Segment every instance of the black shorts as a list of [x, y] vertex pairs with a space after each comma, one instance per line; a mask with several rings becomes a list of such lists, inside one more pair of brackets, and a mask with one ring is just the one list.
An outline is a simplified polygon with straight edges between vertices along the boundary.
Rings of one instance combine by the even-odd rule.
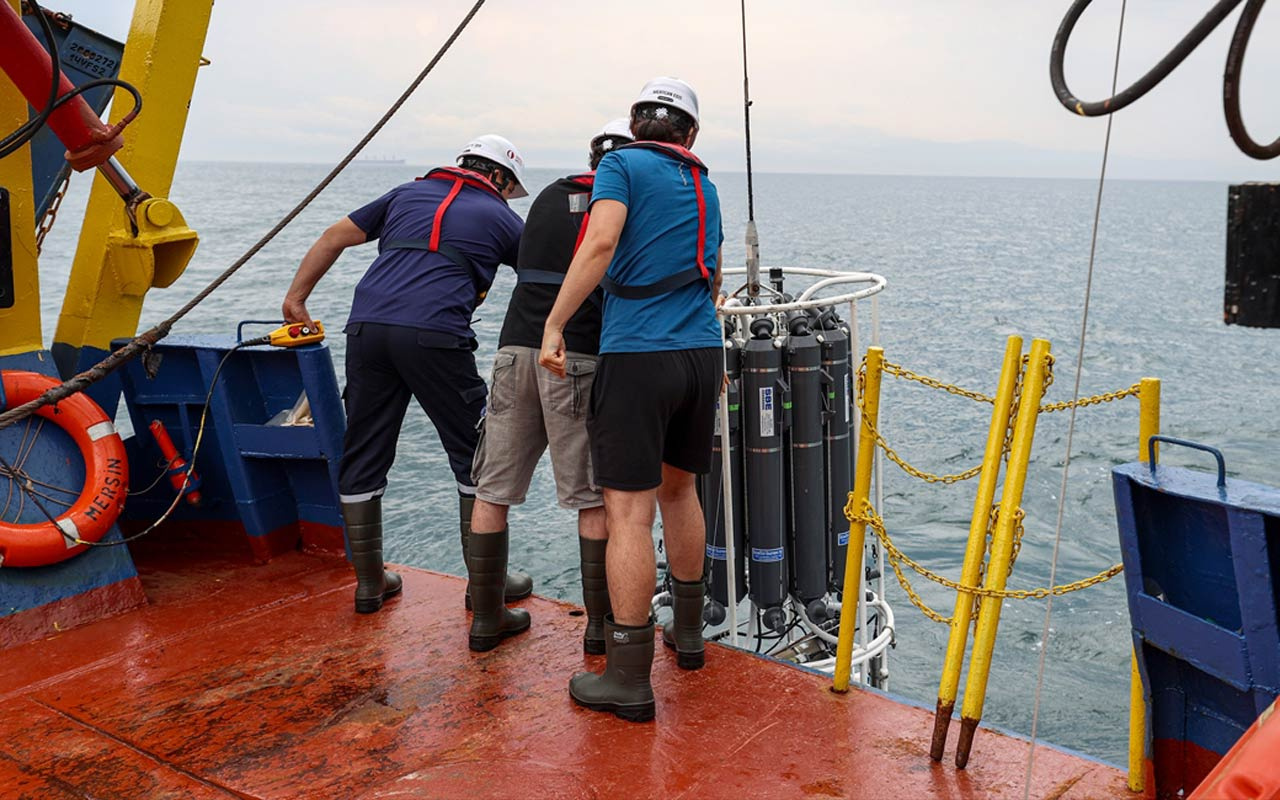
[[587, 420], [595, 482], [605, 488], [634, 491], [656, 488], [661, 484], [662, 464], [697, 474], [709, 472], [716, 419], [716, 404], [723, 381], [723, 354], [719, 347], [685, 350], [639, 353], [608, 353], [600, 355]]

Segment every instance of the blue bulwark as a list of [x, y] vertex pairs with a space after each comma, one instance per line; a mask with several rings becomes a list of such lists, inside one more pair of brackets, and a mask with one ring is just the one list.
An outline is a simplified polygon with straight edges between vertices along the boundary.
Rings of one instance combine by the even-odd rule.
[[1195, 753], [1224, 754], [1280, 693], [1280, 635], [1276, 611], [1280, 596], [1280, 489], [1233, 479], [1221, 490], [1214, 475], [1186, 469], [1131, 463], [1113, 469], [1113, 484], [1135, 650], [1146, 693], [1148, 712], [1147, 758], [1176, 752], [1187, 756], [1183, 764], [1155, 763], [1157, 790], [1161, 797], [1192, 790], [1203, 776], [1195, 774]]
[[[330, 351], [324, 343], [285, 349], [264, 346], [241, 349], [228, 357], [212, 393], [201, 450], [195, 460], [203, 498], [200, 505], [179, 504], [173, 521], [239, 522], [258, 556], [287, 545], [290, 529], [308, 523], [342, 529], [336, 485], [345, 421]], [[154, 419], [163, 423], [183, 459], [190, 461], [208, 389], [220, 362], [236, 342], [228, 336], [171, 336], [152, 348], [151, 356], [133, 360], [121, 371], [125, 398], [135, 435], [127, 440], [134, 485], [141, 491], [160, 474], [164, 460], [148, 428]], [[158, 519], [173, 500], [173, 487], [163, 479], [152, 488], [131, 499], [122, 518], [138, 523]], [[310, 407], [312, 424], [285, 425], [284, 418], [304, 394]]]

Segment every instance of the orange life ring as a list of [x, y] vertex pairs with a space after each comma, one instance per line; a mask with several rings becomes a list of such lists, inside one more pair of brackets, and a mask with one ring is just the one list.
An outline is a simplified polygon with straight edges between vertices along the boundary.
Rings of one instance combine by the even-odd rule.
[[[76, 394], [55, 404], [37, 409], [36, 414], [55, 423], [69, 435], [79, 448], [85, 463], [85, 484], [75, 503], [64, 513], [56, 517], [57, 527], [47, 521], [28, 524], [0, 521], [0, 567], [48, 565], [67, 559], [89, 547], [75, 542], [97, 542], [110, 530], [126, 500], [128, 484], [128, 467], [123, 443], [112, 422], [98, 405], [85, 394]], [[61, 382], [38, 373], [16, 371], [0, 371], [5, 406], [12, 407], [31, 401]]]

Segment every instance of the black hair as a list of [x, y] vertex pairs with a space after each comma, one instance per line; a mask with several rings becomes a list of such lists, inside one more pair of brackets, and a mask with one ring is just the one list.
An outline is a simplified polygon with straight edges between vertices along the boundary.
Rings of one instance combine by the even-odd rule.
[[638, 140], [653, 141], [683, 145], [689, 136], [697, 127], [692, 117], [685, 112], [670, 106], [654, 103], [646, 103], [636, 106], [631, 112], [631, 128]]
[[508, 186], [516, 182], [514, 173], [509, 169], [489, 159], [475, 155], [465, 155], [458, 162], [459, 167], [477, 172], [490, 177], [491, 181], [501, 191], [505, 191]]
[[631, 137], [615, 134], [607, 134], [596, 137], [591, 143], [589, 154], [589, 168], [595, 170], [605, 155], [623, 145], [628, 144], [634, 141]]

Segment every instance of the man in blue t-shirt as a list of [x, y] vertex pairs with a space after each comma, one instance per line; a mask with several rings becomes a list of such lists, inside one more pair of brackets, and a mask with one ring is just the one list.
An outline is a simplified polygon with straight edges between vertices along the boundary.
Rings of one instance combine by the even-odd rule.
[[[470, 537], [470, 520], [475, 490], [470, 471], [487, 390], [473, 360], [476, 341], [469, 321], [491, 285], [499, 264], [515, 265], [523, 223], [506, 200], [528, 195], [523, 185], [523, 161], [508, 139], [488, 134], [472, 140], [457, 156], [457, 167], [440, 167], [360, 208], [327, 229], [305, 255], [281, 308], [286, 321], [312, 324], [304, 301], [345, 248], [377, 240], [380, 251], [356, 287], [347, 326], [345, 409], [347, 425], [339, 477], [340, 500], [357, 581], [355, 610], [370, 614], [402, 589], [401, 577], [383, 569], [381, 503], [410, 396], [415, 397], [438, 431], [457, 483], [464, 561], [482, 560], [486, 577], [468, 593], [496, 603], [529, 595], [533, 586], [527, 577], [514, 573], [506, 583], [506, 537]], [[528, 627], [527, 614], [510, 612], [499, 619], [510, 628]]]
[[581, 673], [570, 681], [570, 695], [578, 704], [634, 721], [652, 720], [655, 704], [649, 678], [653, 660], [654, 623], [649, 610], [656, 574], [652, 538], [655, 504], [660, 508], [673, 588], [674, 623], [664, 631], [664, 642], [675, 650], [680, 668], [701, 668], [704, 657], [702, 634], [704, 522], [695, 487], [696, 474], [710, 471], [716, 400], [723, 380], [722, 333], [715, 314], [719, 295], [722, 234], [718, 196], [703, 163], [689, 151], [698, 132], [698, 103], [691, 86], [674, 78], [657, 78], [646, 85], [631, 111], [631, 129], [637, 141], [605, 156], [597, 169], [587, 231], [545, 326], [539, 362], [561, 377], [565, 371], [564, 325], [598, 283], [606, 290], [599, 359], [588, 415], [592, 462], [597, 483], [603, 488], [609, 538], [605, 561], [613, 612], [605, 620], [607, 666], [603, 674]]

